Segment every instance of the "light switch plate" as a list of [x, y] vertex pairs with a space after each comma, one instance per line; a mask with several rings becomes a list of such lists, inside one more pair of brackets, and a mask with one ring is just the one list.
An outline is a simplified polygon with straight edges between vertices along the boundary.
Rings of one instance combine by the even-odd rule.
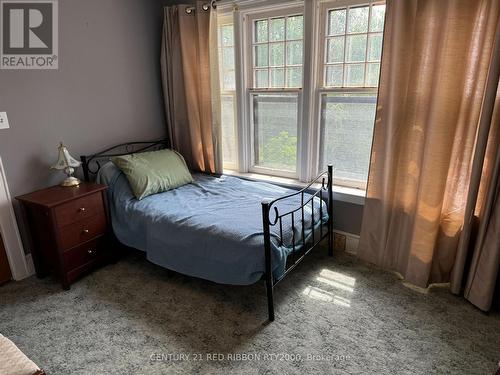
[[9, 124], [7, 114], [6, 112], [0, 112], [0, 129], [7, 129], [9, 128]]

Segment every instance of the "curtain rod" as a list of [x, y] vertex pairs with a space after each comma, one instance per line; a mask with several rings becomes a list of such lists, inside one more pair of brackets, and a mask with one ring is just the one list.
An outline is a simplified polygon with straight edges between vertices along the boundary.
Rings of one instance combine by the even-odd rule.
[[[202, 9], [205, 11], [209, 11], [211, 9], [209, 8], [216, 9], [217, 7], [217, 3], [216, 5], [217, 0], [212, 0], [208, 3], [206, 3], [202, 5]], [[189, 14], [193, 13], [196, 9], [196, 6], [190, 6], [185, 8], [185, 12], [188, 14]]]

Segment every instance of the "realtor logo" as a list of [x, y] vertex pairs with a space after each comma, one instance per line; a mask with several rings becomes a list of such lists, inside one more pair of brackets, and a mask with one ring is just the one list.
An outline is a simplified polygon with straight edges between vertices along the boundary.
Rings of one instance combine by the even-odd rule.
[[29, 1], [15, 0], [0, 0], [1, 44], [0, 51], [0, 69], [58, 69], [58, 5], [57, 0], [33, 0]]

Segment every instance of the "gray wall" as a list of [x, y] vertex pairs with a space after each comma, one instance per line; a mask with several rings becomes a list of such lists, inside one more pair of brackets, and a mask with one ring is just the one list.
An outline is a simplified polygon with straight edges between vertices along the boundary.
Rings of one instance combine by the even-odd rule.
[[[57, 146], [59, 141], [64, 141], [73, 156], [95, 152], [110, 145], [131, 140], [156, 139], [166, 136], [165, 122], [162, 99], [159, 61], [162, 15], [162, 3], [157, 0], [59, 0], [59, 70], [51, 71], [34, 70], [16, 71], [0, 70], [0, 111], [7, 111], [11, 128], [0, 131], [0, 151], [12, 196], [23, 194], [58, 183], [63, 177], [62, 173], [47, 169], [57, 160]], [[17, 216], [26, 251], [30, 251], [19, 206], [14, 202]]]
[[7, 111], [11, 128], [6, 130], [0, 130], [0, 155], [3, 160], [12, 196], [25, 193], [57, 183], [62, 177], [61, 172], [49, 171], [48, 167], [56, 160], [58, 141], [64, 141], [73, 156], [96, 151], [112, 144], [132, 140], [161, 138], [166, 135], [162, 101], [159, 61], [162, 4], [157, 0], [59, 0], [59, 71], [16, 71], [0, 70], [0, 111]]
[[364, 206], [348, 202], [338, 201], [334, 201], [334, 228], [345, 232], [360, 235], [362, 216]]

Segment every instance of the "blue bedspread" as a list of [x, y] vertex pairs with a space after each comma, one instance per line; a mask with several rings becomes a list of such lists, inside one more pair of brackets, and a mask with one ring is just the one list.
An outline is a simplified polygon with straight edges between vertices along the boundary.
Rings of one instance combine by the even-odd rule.
[[[261, 204], [262, 198], [276, 198], [294, 191], [266, 183], [246, 181], [235, 177], [225, 176], [218, 178], [200, 174], [193, 174], [194, 182], [176, 189], [147, 197], [139, 201], [133, 195], [125, 175], [109, 162], [99, 171], [98, 182], [109, 185], [108, 195], [113, 230], [118, 239], [125, 245], [145, 251], [149, 261], [180, 273], [213, 281], [219, 283], [241, 285], [252, 284], [261, 278], [265, 269]], [[279, 226], [271, 228], [273, 276], [280, 279], [284, 271], [287, 256], [291, 251], [291, 220], [285, 220], [283, 230], [283, 243], [280, 247], [279, 234]], [[327, 221], [328, 217], [325, 202], [321, 201], [323, 217], [320, 219], [319, 198], [314, 200], [314, 210], [315, 228]], [[281, 213], [300, 206], [300, 197], [283, 203], [278, 206]], [[295, 215], [295, 243], [300, 244], [302, 233], [299, 214]], [[306, 227], [311, 227], [311, 214], [312, 206], [310, 202], [305, 217]]]

